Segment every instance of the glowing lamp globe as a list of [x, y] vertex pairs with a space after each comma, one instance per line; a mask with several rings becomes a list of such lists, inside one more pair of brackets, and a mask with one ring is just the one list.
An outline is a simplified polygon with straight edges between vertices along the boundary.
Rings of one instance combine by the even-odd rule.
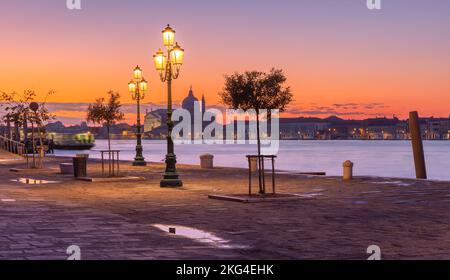
[[171, 61], [173, 65], [180, 66], [183, 64], [184, 54], [184, 49], [183, 49], [176, 43], [175, 47], [172, 49], [171, 54]]
[[153, 56], [154, 58], [155, 67], [157, 71], [164, 71], [166, 66], [166, 58], [164, 54], [160, 48], [157, 53]]
[[142, 92], [146, 92], [148, 89], [148, 83], [144, 78], [139, 84], [140, 91]]
[[135, 93], [136, 91], [136, 84], [132, 81], [130, 81], [128, 85], [129, 91], [131, 93]]
[[170, 25], [166, 25], [168, 26], [162, 31], [163, 37], [163, 42], [165, 47], [169, 48], [173, 46], [175, 37], [175, 30], [170, 27]]
[[134, 78], [137, 80], [141, 80], [142, 78], [142, 71], [138, 65], [134, 70]]

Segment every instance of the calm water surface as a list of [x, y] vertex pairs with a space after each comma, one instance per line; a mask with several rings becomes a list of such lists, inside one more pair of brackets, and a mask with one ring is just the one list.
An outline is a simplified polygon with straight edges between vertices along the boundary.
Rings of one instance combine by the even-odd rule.
[[[276, 165], [276, 169], [306, 172], [323, 171], [330, 175], [342, 175], [342, 162], [349, 159], [355, 163], [355, 175], [366, 175], [411, 178], [415, 177], [411, 143], [407, 141], [281, 141]], [[199, 164], [199, 154], [210, 153], [215, 156], [214, 161], [215, 166], [238, 167], [247, 167], [245, 155], [256, 153], [256, 145], [208, 145], [176, 145], [175, 150], [179, 163], [194, 164]], [[450, 141], [425, 141], [424, 145], [426, 156], [429, 179], [450, 180]], [[163, 161], [166, 150], [166, 141], [143, 140], [144, 154], [147, 161]], [[121, 159], [132, 160], [135, 154], [135, 140], [114, 140], [112, 144], [113, 149], [122, 150]], [[95, 148], [89, 152], [91, 157], [96, 158], [100, 157], [98, 150], [107, 149], [107, 140], [97, 140]], [[71, 156], [81, 152], [73, 151], [57, 151], [57, 155], [64, 156]]]

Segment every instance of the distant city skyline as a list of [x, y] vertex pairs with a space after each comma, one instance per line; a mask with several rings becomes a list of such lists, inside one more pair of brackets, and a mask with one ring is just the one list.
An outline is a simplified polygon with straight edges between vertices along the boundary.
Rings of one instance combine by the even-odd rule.
[[[333, 116], [326, 118], [307, 117], [287, 118], [279, 118], [279, 135], [281, 140], [410, 140], [410, 135], [409, 124], [408, 120], [403, 120], [396, 118], [372, 118], [361, 120], [348, 120]], [[420, 118], [420, 125], [423, 139], [428, 140], [450, 140], [450, 116], [443, 118]], [[164, 139], [166, 134], [167, 128], [165, 124], [167, 109], [159, 109], [145, 115], [144, 122], [144, 131], [145, 138], [152, 139]], [[81, 124], [63, 126], [65, 125], [60, 122], [54, 122], [46, 126], [47, 131], [57, 133], [84, 133], [89, 131], [93, 133], [96, 138], [106, 138], [107, 131], [105, 126], [97, 125], [88, 125], [85, 121]], [[136, 127], [123, 123], [119, 123], [111, 127], [111, 132], [115, 135], [115, 139], [135, 139], [134, 131]], [[224, 125], [223, 136], [227, 135], [227, 130]], [[203, 127], [208, 126], [208, 122], [204, 122]], [[247, 131], [251, 126], [245, 125]], [[188, 108], [184, 107], [188, 111], [193, 114]], [[193, 130], [191, 135], [196, 135]], [[196, 137], [202, 137], [199, 133]], [[4, 127], [0, 127], [0, 131]], [[241, 125], [245, 124], [240, 122]]]
[[[350, 116], [346, 115], [345, 112], [340, 112], [340, 109], [346, 109], [349, 107], [354, 107], [363, 106], [367, 108], [372, 107], [376, 108], [380, 104], [350, 104], [334, 104], [330, 107], [320, 112], [310, 111], [303, 111], [297, 108], [291, 107], [285, 112], [280, 114], [280, 118], [312, 118], [325, 119], [331, 117], [336, 117], [348, 120], [364, 120], [374, 118], [397, 118], [405, 120], [409, 117], [407, 116], [402, 117], [395, 114], [390, 116], [382, 113], [359, 114]], [[86, 111], [90, 104], [89, 102], [47, 102], [46, 106], [49, 110], [56, 118], [49, 123], [62, 122], [65, 126], [78, 125], [86, 121]], [[136, 124], [136, 104], [132, 103], [123, 103], [121, 109], [124, 114], [124, 120], [120, 122], [132, 125]], [[141, 113], [143, 118], [149, 112], [161, 109], [166, 110], [166, 103], [163, 101], [159, 103], [149, 102], [141, 103]], [[221, 103], [211, 104], [205, 99], [205, 110], [212, 109], [218, 109], [225, 113], [227, 109]], [[173, 105], [175, 109], [181, 108], [184, 101], [190, 93], [186, 93], [182, 100], [174, 100]], [[450, 118], [450, 114], [445, 116], [431, 115], [421, 115], [422, 118]], [[189, 91], [193, 90], [193, 94], [198, 100], [203, 97], [196, 94], [192, 86], [190, 86]], [[0, 105], [0, 116], [4, 114], [4, 109]]]
[[[67, 10], [65, 1], [44, 0], [40, 1], [15, 0], [2, 3], [0, 14], [0, 32], [2, 36], [0, 76], [0, 90], [9, 92], [33, 89], [42, 94], [53, 88], [57, 93], [48, 100], [57, 106], [56, 115], [67, 122], [84, 118], [85, 110], [75, 110], [73, 104], [85, 104], [105, 95], [109, 89], [120, 91], [124, 105], [133, 103], [127, 89], [130, 71], [138, 64], [142, 67], [150, 89], [145, 102], [164, 105], [166, 101], [165, 89], [153, 67], [152, 56], [161, 44], [161, 30], [168, 22], [176, 29], [177, 40], [183, 43], [187, 55], [181, 78], [174, 83], [175, 103], [179, 104], [193, 83], [197, 95], [205, 94], [209, 104], [219, 104], [217, 93], [223, 88], [223, 75], [237, 71], [254, 70], [268, 71], [273, 67], [284, 69], [296, 100], [283, 116], [311, 116], [324, 117], [335, 115], [345, 118], [361, 119], [379, 116], [406, 118], [409, 111], [418, 110], [422, 116], [445, 117], [449, 115], [450, 93], [450, 34], [449, 1], [384, 0], [382, 10], [368, 10], [364, 0], [346, 1], [315, 0], [289, 1], [248, 0], [212, 1], [202, 0], [161, 2], [138, 0], [125, 1], [111, 0], [97, 0], [83, 1], [83, 10]], [[159, 13], [162, 9], [172, 11], [170, 16]], [[132, 121], [134, 112], [130, 110], [126, 118]]]
[[[66, 125], [77, 125], [86, 121], [86, 110], [90, 103], [86, 102], [74, 103], [69, 103], [51, 102], [46, 104], [51, 112], [56, 115], [56, 119], [52, 122], [60, 121]], [[303, 114], [295, 108], [291, 108], [285, 113], [280, 114], [281, 118], [293, 118], [302, 117], [319, 118], [323, 119], [329, 117], [335, 116], [347, 120], [362, 120], [372, 118], [390, 118], [397, 117], [402, 120], [408, 119], [408, 116], [404, 116], [379, 114], [367, 115], [362, 114], [353, 116], [347, 116], [343, 113], [339, 113], [339, 111], [330, 111], [329, 114], [314, 114]], [[126, 116], [123, 122], [132, 125], [136, 123], [136, 105], [132, 103], [122, 104], [122, 110]], [[165, 103], [155, 103], [149, 102], [141, 105], [142, 109], [142, 115], [144, 116], [147, 111], [161, 109], [165, 109]], [[221, 104], [207, 104], [206, 109], [216, 108], [217, 109], [226, 110]], [[421, 117], [426, 118], [434, 117], [435, 118], [449, 118], [450, 114], [446, 115], [421, 115]], [[181, 101], [176, 101], [174, 105], [175, 108], [180, 108]], [[2, 109], [0, 109], [0, 114], [1, 116]]]

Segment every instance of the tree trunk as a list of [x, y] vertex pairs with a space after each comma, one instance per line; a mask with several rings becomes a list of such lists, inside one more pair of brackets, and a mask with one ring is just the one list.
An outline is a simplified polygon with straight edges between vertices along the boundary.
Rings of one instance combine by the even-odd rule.
[[24, 117], [23, 129], [24, 133], [24, 143], [26, 143], [28, 139], [28, 122], [26, 114]]
[[9, 139], [12, 139], [11, 123], [11, 122], [9, 118], [8, 117], [6, 125], [7, 133], [6, 137]]
[[19, 123], [16, 119], [14, 122], [14, 140], [20, 142], [20, 132]]
[[43, 162], [45, 154], [44, 149], [42, 135], [40, 125], [40, 123], [37, 123], [37, 128], [39, 139], [39, 155], [38, 168], [43, 168]]
[[106, 125], [107, 129], [107, 134], [108, 146], [108, 150], [110, 154], [111, 151], [111, 147], [110, 132], [110, 125], [108, 124]]

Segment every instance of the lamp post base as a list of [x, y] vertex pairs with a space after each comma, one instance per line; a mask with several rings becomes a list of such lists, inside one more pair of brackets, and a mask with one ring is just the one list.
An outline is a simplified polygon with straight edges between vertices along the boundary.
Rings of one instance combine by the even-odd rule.
[[160, 183], [160, 187], [163, 188], [176, 188], [184, 186], [183, 185], [183, 183], [180, 178], [179, 180], [179, 175], [176, 173], [165, 173], [163, 176], [163, 178]]
[[132, 165], [135, 166], [147, 166], [147, 164], [145, 160], [143, 159], [145, 158], [136, 159], [138, 158], [136, 158], [133, 163]]
[[143, 148], [141, 142], [141, 134], [138, 133], [137, 135], [138, 141], [137, 139], [138, 144], [136, 146], [136, 153], [133, 164], [131, 165], [136, 166], [146, 166], [147, 164], [144, 157], [143, 156]]

